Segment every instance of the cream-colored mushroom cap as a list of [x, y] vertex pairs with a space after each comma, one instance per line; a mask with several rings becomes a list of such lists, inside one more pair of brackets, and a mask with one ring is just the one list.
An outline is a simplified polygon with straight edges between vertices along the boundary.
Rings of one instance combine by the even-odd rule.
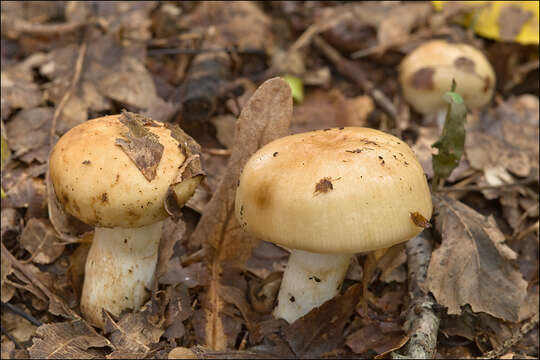
[[242, 227], [259, 238], [291, 248], [320, 253], [353, 253], [384, 248], [410, 239], [422, 231], [412, 220], [411, 215], [417, 213], [428, 219], [432, 216], [432, 203], [430, 193], [423, 170], [411, 149], [402, 140], [380, 131], [361, 127], [347, 127], [322, 130], [292, 135], [275, 140], [258, 150], [247, 162], [240, 177], [235, 204], [236, 216]]
[[113, 115], [88, 121], [71, 129], [59, 139], [50, 156], [49, 162], [51, 179], [57, 197], [67, 212], [88, 224], [104, 227], [123, 227], [127, 228], [145, 226], [164, 219], [167, 215], [163, 203], [168, 188], [178, 174], [178, 170], [185, 158], [176, 140], [171, 137], [170, 131], [163, 124], [155, 123], [156, 126], [145, 126], [145, 128], [157, 136], [159, 141], [164, 147], [162, 156], [156, 171], [156, 177], [149, 182], [120, 146], [115, 144], [116, 138], [124, 138], [123, 134], [128, 133], [128, 128], [119, 121], [121, 115]]
[[400, 66], [400, 81], [405, 98], [417, 112], [425, 114], [436, 112], [448, 104], [442, 99], [445, 92], [450, 91], [453, 78], [457, 84], [456, 90], [463, 98], [467, 107], [472, 108], [480, 107], [488, 103], [493, 94], [495, 82], [495, 73], [490, 63], [482, 53], [470, 45], [464, 44], [452, 44], [442, 40], [434, 40], [421, 45], [404, 58]]

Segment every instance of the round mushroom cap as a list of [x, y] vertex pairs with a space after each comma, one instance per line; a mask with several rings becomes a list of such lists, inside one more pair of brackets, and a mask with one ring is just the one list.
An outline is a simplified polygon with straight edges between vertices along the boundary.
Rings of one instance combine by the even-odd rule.
[[119, 121], [121, 115], [114, 115], [90, 120], [75, 127], [62, 136], [52, 150], [49, 161], [50, 176], [57, 198], [67, 212], [88, 224], [103, 227], [121, 227], [128, 228], [145, 226], [164, 219], [168, 216], [164, 208], [164, 200], [170, 184], [174, 181], [185, 158], [178, 143], [163, 124], [155, 122], [152, 126], [144, 127], [158, 137], [158, 142], [165, 146], [153, 180], [149, 182], [120, 146], [115, 144], [115, 140], [128, 132], [128, 127]]
[[434, 113], [448, 105], [443, 98], [444, 93], [451, 90], [452, 78], [457, 82], [456, 90], [463, 98], [468, 108], [476, 108], [487, 104], [492, 97], [495, 85], [495, 73], [490, 63], [482, 53], [470, 45], [462, 44], [452, 44], [442, 40], [434, 40], [421, 45], [404, 58], [400, 66], [400, 82], [405, 98], [413, 107], [416, 111], [423, 114]]
[[301, 133], [277, 139], [258, 150], [247, 162], [240, 177], [235, 204], [236, 217], [243, 228], [259, 238], [291, 248], [320, 253], [353, 253], [385, 248], [410, 239], [422, 231], [412, 220], [413, 214], [429, 219], [432, 214], [432, 204], [430, 192], [423, 170], [409, 146], [398, 138], [377, 130], [358, 127], [345, 127]]

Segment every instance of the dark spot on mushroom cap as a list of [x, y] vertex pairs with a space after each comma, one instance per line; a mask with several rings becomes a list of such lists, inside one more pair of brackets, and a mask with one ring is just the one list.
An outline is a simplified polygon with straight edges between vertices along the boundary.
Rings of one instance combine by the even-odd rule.
[[475, 73], [475, 62], [472, 60], [466, 57], [461, 56], [457, 58], [454, 62], [454, 64], [457, 68], [469, 73]]
[[273, 153], [273, 157], [275, 157], [279, 154], [278, 153], [277, 151]]
[[483, 91], [485, 93], [490, 89], [491, 83], [491, 78], [488, 76], [486, 76], [484, 80], [484, 84]]
[[289, 299], [290, 302], [295, 302], [295, 297], [293, 296], [292, 295]]
[[84, 160], [82, 163], [82, 164], [87, 165], [88, 165], [92, 162], [89, 160]]
[[108, 197], [107, 193], [102, 193], [100, 199], [102, 203], [107, 203], [108, 201]]
[[269, 206], [272, 200], [272, 183], [269, 181], [262, 181], [257, 188], [256, 192], [255, 193], [255, 204], [260, 208], [264, 208]]
[[322, 179], [315, 185], [315, 187], [314, 194], [317, 195], [321, 193], [326, 193], [332, 190], [333, 190], [333, 185], [331, 181], [331, 178], [327, 177], [326, 177]]
[[433, 76], [436, 70], [432, 67], [423, 67], [414, 73], [411, 78], [411, 84], [414, 88], [426, 90], [430, 90], [434, 89]]
[[316, 276], [313, 276], [309, 277], [309, 280], [313, 280], [318, 283], [321, 282], [321, 279]]

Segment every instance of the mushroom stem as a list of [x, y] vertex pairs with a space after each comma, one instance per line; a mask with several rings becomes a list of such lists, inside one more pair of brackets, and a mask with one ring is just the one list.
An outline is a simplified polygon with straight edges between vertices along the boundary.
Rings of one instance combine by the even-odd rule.
[[87, 320], [92, 324], [99, 327], [103, 327], [102, 308], [118, 317], [122, 311], [129, 308], [138, 309], [148, 297], [148, 291], [154, 279], [155, 268], [157, 263], [159, 245], [162, 229], [163, 220], [149, 225], [137, 228], [112, 228], [96, 227], [92, 244], [88, 254], [85, 269], [85, 276], [81, 300], [81, 310]]
[[341, 287], [351, 260], [352, 255], [348, 254], [323, 254], [308, 252], [300, 250], [292, 250], [289, 259], [286, 269], [284, 273], [278, 297], [278, 304], [274, 312], [275, 318], [282, 318], [291, 323], [311, 310], [337, 295]]
[[439, 129], [442, 130], [444, 126], [446, 119], [447, 111], [447, 107], [446, 107], [439, 109], [437, 113], [437, 124]]

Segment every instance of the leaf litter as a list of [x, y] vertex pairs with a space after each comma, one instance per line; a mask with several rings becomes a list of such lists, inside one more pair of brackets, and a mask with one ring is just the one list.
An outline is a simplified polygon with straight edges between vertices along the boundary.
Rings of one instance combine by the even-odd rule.
[[[538, 355], [538, 97], [536, 49], [510, 42], [487, 42], [454, 23], [463, 12], [459, 7], [436, 13], [430, 4], [382, 3], [334, 4], [322, 2], [224, 3], [83, 3], [2, 4], [2, 126], [2, 235], [2, 301], [16, 306], [45, 325], [12, 326], [20, 316], [2, 307], [2, 357], [162, 358], [179, 356], [170, 350], [183, 348], [200, 357], [268, 357], [343, 356], [382, 357], [402, 353], [411, 334], [403, 330], [405, 313], [409, 311], [407, 254], [403, 248], [385, 253], [367, 280], [368, 312], [359, 305], [357, 289], [365, 274], [366, 254], [355, 255], [340, 296], [300, 319], [297, 326], [273, 318], [272, 312], [288, 252], [274, 245], [257, 241], [240, 232], [232, 213], [235, 183], [243, 163], [251, 153], [271, 138], [313, 129], [346, 126], [367, 126], [391, 132], [413, 146], [429, 179], [434, 175], [432, 144], [441, 138], [439, 129], [407, 107], [396, 80], [398, 65], [405, 54], [425, 40], [440, 37], [468, 43], [486, 52], [498, 75], [497, 95], [487, 108], [467, 113], [464, 153], [455, 169], [443, 175], [436, 166], [434, 171], [443, 179], [434, 198], [436, 215], [431, 219], [434, 251], [424, 287], [435, 296], [441, 323], [436, 356], [528, 357]], [[78, 304], [92, 229], [59, 209], [46, 174], [52, 115], [62, 105], [54, 130], [58, 136], [88, 119], [125, 110], [172, 125], [177, 122], [186, 133], [174, 131], [188, 160], [178, 172], [178, 180], [195, 177], [205, 178], [185, 208], [167, 207], [172, 217], [165, 222], [156, 279], [145, 307], [109, 319], [107, 331], [95, 330], [79, 318]], [[293, 75], [304, 84], [304, 102], [293, 107], [292, 125], [274, 131], [267, 127], [267, 140], [254, 135], [283, 114], [284, 105], [269, 95], [254, 109], [250, 101], [266, 78]], [[204, 73], [216, 81], [208, 121], [203, 120], [205, 111], [191, 114], [189, 99], [209, 99], [204, 92], [186, 91], [188, 82], [205, 86]], [[82, 45], [86, 44], [79, 81], [71, 84]], [[358, 59], [347, 63], [348, 73], [342, 66], [347, 57]], [[65, 94], [73, 87], [69, 100], [62, 104]], [[468, 276], [454, 276], [461, 270]], [[397, 112], [389, 112], [389, 102]]]

